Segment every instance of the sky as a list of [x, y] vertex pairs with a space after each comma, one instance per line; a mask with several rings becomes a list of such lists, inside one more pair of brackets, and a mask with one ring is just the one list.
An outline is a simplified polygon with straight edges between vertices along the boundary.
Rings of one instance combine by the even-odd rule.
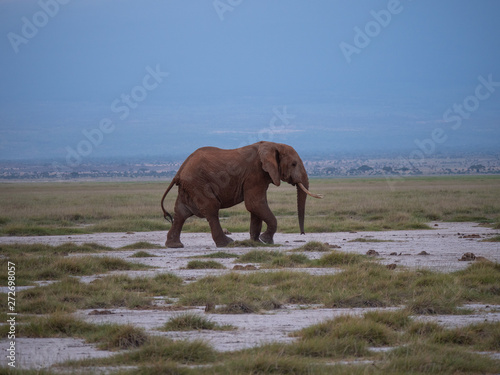
[[304, 157], [336, 157], [359, 153], [395, 154], [405, 158], [425, 158], [452, 152], [500, 151], [500, 3], [496, 0], [375, 0], [143, 0], [2, 0], [0, 10], [0, 160], [45, 159], [73, 168], [91, 160], [109, 157], [127, 159], [136, 157], [183, 158], [200, 147], [209, 145], [224, 148], [236, 148], [262, 140], [291, 144]]

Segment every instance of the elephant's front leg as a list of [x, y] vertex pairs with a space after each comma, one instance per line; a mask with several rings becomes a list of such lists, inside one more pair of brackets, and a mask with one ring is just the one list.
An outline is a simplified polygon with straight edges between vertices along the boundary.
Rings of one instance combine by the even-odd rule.
[[[261, 241], [268, 244], [274, 244], [273, 238], [275, 233], [277, 229], [277, 221], [274, 215], [270, 209], [267, 204], [267, 200], [264, 199], [257, 203], [253, 201], [246, 203], [246, 207], [251, 213], [251, 220], [250, 235], [252, 239]], [[262, 220], [266, 223], [267, 227], [266, 231], [261, 235], [259, 236], [262, 226]]]
[[230, 237], [226, 236], [223, 231], [219, 221], [218, 212], [214, 215], [207, 216], [207, 219], [209, 223], [211, 229], [212, 237], [217, 247], [225, 247], [233, 241]]
[[267, 211], [264, 218], [263, 219], [267, 226], [266, 230], [259, 238], [261, 241], [267, 244], [274, 244], [274, 242], [273, 237], [277, 230], [277, 221], [274, 215], [269, 208], [269, 207], [266, 206], [267, 210], [265, 211]]
[[259, 241], [259, 237], [261, 233], [262, 227], [262, 219], [253, 213], [251, 213], [250, 232], [250, 236], [251, 240], [258, 241]]

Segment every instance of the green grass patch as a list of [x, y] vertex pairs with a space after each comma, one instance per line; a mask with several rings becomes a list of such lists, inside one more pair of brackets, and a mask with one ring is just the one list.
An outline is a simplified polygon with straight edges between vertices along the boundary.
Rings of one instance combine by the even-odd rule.
[[[182, 305], [203, 305], [209, 302], [220, 306], [214, 313], [255, 313], [280, 307], [282, 303], [315, 303], [347, 307], [378, 306], [410, 306], [397, 310], [372, 311], [356, 316], [347, 315], [324, 321], [293, 333], [294, 342], [268, 344], [246, 350], [219, 354], [207, 343], [199, 342], [175, 341], [162, 337], [146, 337], [145, 341], [136, 340], [141, 335], [125, 327], [104, 327], [96, 334], [92, 325], [72, 319], [68, 321], [60, 317], [48, 324], [49, 318], [24, 318], [38, 321], [30, 327], [27, 320], [20, 326], [20, 332], [47, 332], [54, 337], [81, 337], [113, 350], [123, 345], [130, 350], [107, 358], [80, 361], [67, 366], [139, 366], [130, 373], [163, 373], [167, 371], [192, 374], [277, 373], [399, 374], [414, 373], [448, 374], [463, 373], [495, 373], [499, 367], [500, 361], [475, 353], [479, 351], [500, 351], [500, 322], [487, 322], [454, 328], [446, 328], [436, 323], [414, 321], [415, 312], [409, 303], [420, 296], [433, 310], [426, 308], [423, 313], [437, 312], [442, 303], [439, 299], [447, 299], [456, 294], [451, 311], [464, 303], [477, 302], [498, 303], [498, 265], [491, 263], [473, 263], [466, 270], [445, 274], [428, 271], [403, 269], [395, 273], [376, 263], [362, 261], [343, 265], [341, 274], [317, 276], [299, 272], [282, 271], [246, 274], [233, 273], [217, 277], [211, 276], [186, 284], [174, 275], [162, 274], [154, 278], [132, 279], [126, 276], [108, 276], [93, 283], [84, 285], [73, 280], [61, 282], [52, 295], [45, 294], [45, 299], [87, 306], [118, 288], [136, 296], [167, 296], [179, 298]], [[163, 329], [178, 330], [192, 330], [215, 329], [203, 315], [181, 314], [169, 321]], [[330, 361], [370, 361], [331, 365]], [[385, 352], [374, 352], [373, 347], [393, 348]], [[41, 288], [46, 291], [56, 289], [54, 285]], [[211, 365], [185, 368], [185, 365]], [[78, 301], [77, 296], [86, 296], [84, 300]]]
[[491, 351], [500, 352], [500, 322], [484, 322], [476, 324], [450, 329], [444, 329], [437, 332], [430, 338], [433, 343], [440, 344], [448, 344], [471, 347], [473, 350], [482, 351]]
[[347, 242], [356, 242], [367, 243], [388, 242], [395, 242], [392, 240], [383, 240], [371, 238], [358, 238], [354, 239]]
[[267, 244], [262, 242], [249, 239], [245, 240], [239, 240], [231, 242], [227, 247], [231, 248], [242, 247], [258, 248], [265, 247], [278, 247], [281, 245], [277, 244]]
[[384, 363], [380, 367], [380, 373], [393, 374], [471, 374], [479, 374], [494, 373], [498, 371], [500, 362], [486, 356], [475, 354], [461, 348], [452, 347], [426, 343], [414, 343], [393, 349], [384, 359]]
[[496, 235], [498, 236], [494, 236], [490, 238], [482, 240], [481, 242], [500, 242], [500, 235]]
[[[293, 254], [288, 254], [284, 252], [260, 250], [253, 250], [239, 257], [236, 261], [240, 262], [261, 263], [263, 268], [286, 268], [309, 267], [337, 267], [369, 261], [367, 257], [361, 255], [331, 250], [328, 245], [318, 242], [312, 241], [293, 251]], [[324, 252], [325, 250], [330, 253], [323, 255], [320, 259], [312, 260], [303, 254], [294, 254], [297, 252]]]
[[191, 260], [193, 261], [189, 261], [186, 267], [186, 269], [225, 269], [226, 267], [220, 263], [215, 261], [211, 261]]
[[152, 307], [152, 296], [170, 296], [177, 295], [182, 285], [182, 279], [170, 274], [159, 274], [152, 278], [139, 277], [131, 278], [126, 275], [119, 275], [100, 278], [88, 284], [71, 277], [64, 278], [60, 281], [49, 285], [32, 288], [18, 293], [19, 297], [17, 301], [16, 310], [21, 313], [38, 314], [45, 314], [57, 312], [73, 312], [79, 309], [94, 309], [123, 307], [132, 309], [139, 308], [147, 309]]
[[368, 261], [366, 257], [362, 255], [351, 253], [336, 251], [332, 251], [328, 254], [325, 254], [319, 259], [312, 262], [313, 265], [317, 267], [333, 267], [346, 266], [351, 264], [355, 264]]
[[140, 241], [142, 242], [138, 242], [121, 247], [120, 249], [127, 250], [139, 250], [158, 249], [163, 249], [164, 247], [160, 245], [149, 243], [151, 242]]
[[[457, 314], [461, 305], [468, 303], [500, 304], [498, 281], [500, 277], [500, 265], [486, 262], [473, 263], [465, 270], [448, 274], [444, 274], [428, 271], [404, 269], [395, 272], [378, 263], [357, 258], [330, 259], [331, 254], [326, 254], [317, 261], [326, 259], [329, 266], [339, 266], [342, 272], [330, 275], [315, 275], [294, 271], [259, 272], [248, 274], [232, 273], [220, 276], [209, 276], [185, 285], [180, 278], [167, 274], [160, 274], [152, 278], [131, 278], [125, 275], [117, 275], [100, 278], [89, 284], [80, 283], [76, 278], [63, 278], [60, 282], [19, 292], [18, 312], [43, 314], [58, 311], [73, 311], [80, 308], [110, 308], [115, 307], [150, 308], [152, 296], [161, 296], [179, 299], [178, 305], [198, 306], [210, 303], [221, 305], [240, 304], [243, 312], [249, 305], [249, 310], [256, 311], [275, 308], [285, 303], [300, 304], [321, 304], [327, 307], [347, 308], [356, 307], [382, 307], [406, 305], [413, 314]], [[302, 257], [296, 260], [293, 253], [289, 258], [271, 258], [279, 264], [284, 260], [302, 262]]]
[[196, 258], [200, 258], [219, 259], [224, 259], [237, 258], [239, 257], [237, 254], [224, 252], [223, 251], [219, 251], [217, 252], [208, 254], [200, 256], [196, 256]]
[[275, 258], [281, 255], [281, 252], [277, 251], [256, 250], [252, 250], [237, 258], [238, 263], [239, 262], [260, 263], [270, 262]]
[[114, 250], [112, 248], [95, 243], [85, 243], [80, 245], [70, 242], [55, 246], [44, 244], [23, 244], [19, 243], [13, 244], [0, 244], [0, 253], [6, 256], [23, 255], [64, 255], [84, 253], [96, 253], [110, 250]]
[[84, 234], [88, 232], [83, 229], [69, 227], [67, 228], [55, 225], [50, 226], [48, 225], [44, 226], [38, 225], [31, 223], [23, 223], [21, 220], [20, 222], [8, 224], [0, 228], [0, 235], [9, 236], [42, 236], [61, 235], [65, 235]]
[[165, 331], [179, 331], [202, 330], [214, 330], [221, 331], [234, 330], [236, 327], [229, 325], [220, 325], [203, 316], [199, 314], [191, 313], [184, 313], [172, 318], [166, 323], [162, 327], [160, 330]]
[[[479, 221], [498, 227], [500, 220], [500, 178], [496, 176], [457, 177], [405, 178], [397, 181], [396, 185], [391, 187], [385, 179], [311, 179], [311, 190], [326, 195], [323, 200], [308, 200], [306, 208], [306, 232], [325, 232], [340, 231], [429, 229], [428, 222], [436, 220], [447, 221]], [[104, 232], [114, 232], [168, 230], [169, 226], [164, 220], [158, 205], [165, 188], [165, 182], [146, 182], [118, 183], [112, 182], [90, 183], [70, 183], [26, 184], [0, 184], [0, 206], [2, 210], [0, 221], [0, 235], [65, 235]], [[271, 186], [267, 192], [271, 210], [276, 214], [280, 231], [287, 233], [296, 233], [298, 229], [296, 213], [296, 189], [291, 186], [283, 185], [279, 187]], [[243, 204], [221, 211], [223, 226], [234, 232], [248, 232], [250, 217]], [[184, 230], [188, 232], [210, 232], [207, 220], [194, 218], [186, 223]], [[177, 195], [174, 190], [166, 199], [165, 206], [172, 211]]]
[[262, 263], [262, 268], [292, 268], [300, 266], [306, 266], [311, 263], [308, 257], [304, 255], [300, 254], [293, 254], [289, 255], [284, 252], [275, 251], [257, 250], [253, 250], [239, 257], [237, 260], [239, 262]]
[[[86, 365], [93, 366], [97, 365], [104, 366], [147, 366], [147, 371], [144, 373], [151, 373], [149, 366], [153, 366], [160, 370], [159, 373], [163, 374], [166, 367], [171, 368], [175, 368], [174, 363], [186, 365], [209, 364], [215, 362], [220, 356], [210, 345], [200, 340], [196, 341], [179, 340], [175, 341], [162, 337], [151, 337], [139, 349], [130, 351], [107, 358], [80, 361], [80, 365]], [[176, 369], [173, 373], [178, 373]]]
[[[404, 269], [394, 272], [375, 262], [365, 260], [359, 254], [354, 258], [345, 258], [342, 253], [339, 260], [336, 255], [330, 260], [331, 253], [326, 255], [315, 263], [326, 259], [328, 265], [339, 266], [343, 271], [337, 274], [317, 276], [299, 272], [281, 271], [266, 273], [239, 274], [233, 273], [217, 277], [210, 276], [184, 286], [179, 296], [181, 304], [199, 306], [211, 302], [220, 305], [225, 305], [238, 301], [251, 306], [255, 304], [259, 306], [270, 301], [275, 301], [279, 303], [322, 304], [328, 307], [344, 308], [359, 307], [384, 307], [406, 305], [413, 314], [444, 314], [457, 313], [460, 306], [466, 303], [478, 302], [496, 304], [500, 303], [500, 294], [498, 290], [498, 282], [500, 275], [499, 266], [492, 263], [474, 263], [465, 270], [449, 274], [444, 274], [427, 271]], [[278, 256], [270, 260], [282, 259]]]
[[145, 251], [139, 251], [130, 256], [132, 258], [144, 258], [157, 257], [156, 255], [149, 253]]
[[345, 338], [354, 338], [358, 341], [364, 344], [359, 346], [390, 346], [396, 344], [397, 338], [393, 330], [382, 323], [361, 317], [346, 315], [311, 326], [295, 334], [303, 340], [313, 340], [319, 338], [327, 338], [333, 341]]
[[300, 254], [281, 254], [274, 258], [270, 263], [269, 268], [285, 268], [306, 267], [311, 265], [311, 261], [306, 255]]
[[319, 363], [304, 356], [296, 356], [283, 353], [283, 345], [270, 345], [265, 345], [259, 348], [234, 353], [226, 356], [224, 363], [217, 363], [210, 369], [199, 370], [198, 374], [218, 374], [222, 375], [245, 374], [291, 374], [304, 375], [309, 374], [326, 375], [338, 372], [332, 372], [332, 366]]
[[130, 325], [106, 324], [91, 324], [75, 318], [67, 314], [57, 313], [40, 317], [30, 317], [27, 323], [18, 325], [18, 337], [43, 338], [55, 337], [60, 338], [66, 337], [83, 338], [89, 343], [97, 344], [100, 349], [109, 350], [119, 350], [137, 348], [144, 344], [149, 339], [144, 330]]
[[[68, 276], [85, 276], [104, 273], [114, 271], [137, 270], [152, 268], [141, 264], [129, 262], [121, 259], [107, 256], [64, 256], [59, 253], [52, 254], [40, 253], [44, 255], [40, 255], [33, 253], [13, 255], [8, 259], [4, 258], [0, 259], [0, 266], [6, 265], [8, 261], [23, 266], [18, 266], [16, 270], [16, 281], [17, 285], [31, 285], [33, 281], [48, 280], [59, 280]], [[7, 273], [0, 276], [0, 283], [7, 283]]]
[[327, 252], [331, 251], [331, 249], [328, 244], [323, 243], [318, 241], [311, 241], [293, 250], [298, 252], [302, 251], [309, 252]]

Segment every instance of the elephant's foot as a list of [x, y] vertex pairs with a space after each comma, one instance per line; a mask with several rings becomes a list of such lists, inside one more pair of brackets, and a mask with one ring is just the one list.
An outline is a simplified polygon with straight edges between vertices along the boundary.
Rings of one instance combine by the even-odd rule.
[[274, 244], [273, 237], [274, 236], [266, 233], [263, 233], [259, 238], [260, 241], [266, 244]]
[[168, 248], [183, 248], [184, 246], [180, 241], [170, 240], [167, 239], [165, 246]]
[[217, 247], [225, 247], [229, 245], [230, 243], [234, 242], [230, 237], [224, 236], [225, 237], [219, 240], [215, 241]]

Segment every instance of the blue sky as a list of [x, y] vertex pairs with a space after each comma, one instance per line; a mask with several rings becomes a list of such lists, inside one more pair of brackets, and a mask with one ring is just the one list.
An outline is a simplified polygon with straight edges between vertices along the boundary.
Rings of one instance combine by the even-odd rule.
[[317, 0], [157, 0], [153, 1], [109, 0], [3, 0], [0, 4], [0, 160], [40, 158], [63, 161], [68, 165], [77, 165], [93, 158], [149, 155], [182, 158], [205, 144], [231, 149], [263, 139], [291, 144], [302, 154], [311, 156], [366, 152], [421, 153], [426, 156], [453, 151], [500, 151], [500, 2], [493, 0], [418, 0], [353, 1]]

